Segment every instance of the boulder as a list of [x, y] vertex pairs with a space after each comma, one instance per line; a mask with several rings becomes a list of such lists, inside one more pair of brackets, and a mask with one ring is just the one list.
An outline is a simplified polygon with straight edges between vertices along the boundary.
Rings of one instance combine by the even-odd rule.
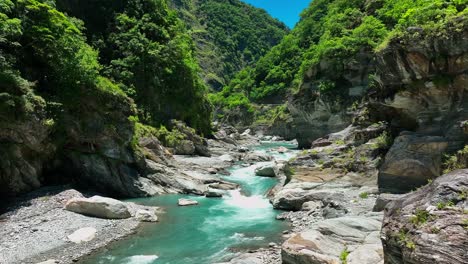
[[211, 198], [219, 198], [223, 196], [223, 193], [222, 193], [218, 191], [212, 190], [208, 190], [205, 194], [206, 197]]
[[293, 185], [287, 184], [288, 188], [284, 188], [275, 194], [272, 200], [273, 207], [276, 209], [289, 210], [296, 211], [301, 210], [302, 206], [305, 202], [312, 201], [321, 201], [325, 204], [328, 204], [334, 201], [338, 203], [344, 199], [343, 190], [339, 189], [335, 189], [323, 190], [318, 188], [323, 184], [319, 183], [301, 183]]
[[73, 198], [68, 201], [65, 206], [65, 209], [69, 211], [89, 216], [108, 219], [123, 219], [131, 217], [130, 212], [126, 204], [118, 200], [113, 199], [99, 196], [94, 196], [90, 198]]
[[270, 165], [266, 165], [258, 167], [255, 170], [255, 174], [256, 176], [269, 177], [276, 177], [278, 174], [278, 167], [274, 164], [268, 164]]
[[140, 209], [136, 211], [135, 216], [136, 219], [143, 222], [157, 222], [158, 220], [158, 218], [154, 210], [150, 210]]
[[261, 162], [270, 161], [273, 159], [272, 156], [261, 153], [249, 153], [245, 155], [243, 159], [246, 162]]
[[385, 206], [391, 202], [399, 199], [405, 195], [391, 194], [383, 193], [381, 194], [380, 194], [376, 200], [373, 210], [375, 212], [379, 212], [384, 210]]
[[71, 242], [78, 244], [84, 242], [88, 242], [94, 239], [96, 235], [97, 231], [95, 228], [89, 227], [85, 227], [87, 228], [82, 228], [77, 230], [67, 237]]
[[378, 177], [378, 183], [380, 192], [400, 193], [405, 193], [427, 184], [428, 181], [440, 176], [441, 172], [441, 167], [443, 155], [449, 143], [442, 137], [434, 136], [401, 135], [395, 139], [394, 143], [385, 157], [385, 161], [380, 169]]
[[385, 263], [391, 264], [410, 263], [423, 263], [456, 264], [468, 263], [468, 234], [467, 229], [468, 225], [466, 211], [468, 204], [468, 169], [462, 169], [439, 177], [430, 184], [422, 188], [388, 204], [386, 208], [381, 234], [385, 258]]
[[238, 185], [234, 183], [223, 182], [221, 183], [215, 183], [209, 184], [209, 187], [214, 189], [225, 190], [233, 190], [238, 188], [239, 187]]
[[193, 142], [189, 140], [182, 140], [175, 146], [174, 151], [175, 149], [175, 154], [182, 155], [194, 155], [195, 153], [195, 146]]
[[182, 198], [178, 200], [178, 205], [181, 206], [187, 206], [198, 205], [198, 201], [187, 199]]
[[323, 204], [321, 201], [309, 201], [304, 203], [303, 202], [301, 210], [304, 211], [316, 211], [322, 208]]

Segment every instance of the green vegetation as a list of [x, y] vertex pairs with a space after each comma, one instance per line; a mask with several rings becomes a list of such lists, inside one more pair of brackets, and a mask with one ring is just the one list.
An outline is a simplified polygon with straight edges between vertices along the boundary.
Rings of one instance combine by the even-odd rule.
[[362, 199], [367, 199], [369, 195], [368, 192], [363, 192], [359, 194], [359, 197]]
[[400, 243], [401, 243], [407, 248], [411, 250], [414, 250], [416, 247], [415, 243], [412, 241], [408, 235], [407, 231], [403, 230], [400, 230], [398, 234], [398, 239]]
[[345, 247], [341, 253], [340, 255], [340, 259], [342, 264], [347, 264], [347, 258], [350, 253], [351, 252], [349, 252], [347, 247]]
[[[218, 98], [212, 103], [221, 105], [220, 109], [224, 111], [229, 110], [230, 101], [242, 98], [242, 103], [246, 108], [251, 104], [277, 103], [283, 101], [285, 96], [305, 93], [331, 97], [340, 104], [353, 99], [346, 96], [352, 84], [344, 77], [347, 72], [353, 71], [349, 67], [367, 55], [370, 61], [379, 50], [384, 49], [392, 40], [413, 34], [420, 34], [407, 30], [411, 27], [428, 34], [444, 34], [447, 30], [449, 21], [455, 21], [453, 18], [466, 16], [468, 12], [466, 0], [373, 0], [369, 1], [347, 0], [314, 0], [301, 15], [301, 21], [278, 45], [274, 47], [253, 66], [242, 71], [225, 87]], [[375, 85], [374, 77], [375, 69], [369, 68], [370, 72], [366, 82], [368, 87]], [[387, 134], [383, 136], [378, 144], [384, 146], [390, 139]]]
[[468, 145], [466, 145], [463, 149], [459, 151], [452, 155], [446, 155], [445, 157], [445, 161], [443, 165], [445, 174], [455, 170], [466, 168], [468, 167]]
[[417, 209], [415, 213], [410, 219], [410, 221], [414, 224], [419, 226], [424, 224], [429, 220], [431, 216], [430, 216], [429, 212], [423, 209]]
[[450, 207], [454, 206], [454, 202], [452, 201], [448, 201], [450, 202], [438, 202], [437, 205], [437, 209], [440, 210], [446, 209], [446, 207]]
[[208, 85], [215, 90], [219, 90], [230, 81], [235, 74], [245, 67], [251, 65], [268, 52], [272, 46], [277, 45], [288, 31], [285, 25], [272, 17], [262, 10], [237, 0], [224, 1], [220, 0], [206, 0], [202, 1], [192, 0], [171, 0], [172, 4], [178, 11], [180, 17], [188, 24], [193, 38], [197, 44], [196, 55], [202, 68], [202, 75]]
[[95, 48], [100, 50], [100, 61], [103, 65], [101, 73], [116, 83], [125, 94], [133, 99], [137, 105], [139, 120], [144, 123], [154, 126], [167, 125], [171, 119], [182, 120], [202, 133], [206, 135], [210, 133], [210, 122], [211, 109], [206, 97], [206, 89], [199, 75], [199, 67], [194, 57], [194, 46], [190, 35], [186, 32], [184, 24], [178, 19], [177, 14], [168, 7], [165, 0], [80, 1], [79, 3], [71, 0], [61, 0], [56, 2], [60, 9], [75, 17], [81, 19], [84, 23], [76, 22], [87, 29], [88, 38]]
[[393, 139], [390, 134], [386, 131], [383, 132], [383, 133], [376, 138], [376, 142], [374, 146], [372, 146], [376, 149], [388, 149], [393, 143]]

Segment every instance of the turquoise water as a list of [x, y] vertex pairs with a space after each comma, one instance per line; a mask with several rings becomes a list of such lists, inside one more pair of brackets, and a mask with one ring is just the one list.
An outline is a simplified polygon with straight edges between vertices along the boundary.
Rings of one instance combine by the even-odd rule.
[[[231, 176], [225, 176], [224, 179], [241, 184], [242, 189], [227, 192], [223, 198], [211, 198], [183, 195], [167, 195], [149, 198], [133, 199], [131, 201], [142, 204], [164, 207], [167, 213], [159, 215], [159, 223], [145, 225], [138, 234], [115, 244], [111, 248], [84, 262], [88, 264], [102, 263], [135, 264], [186, 264], [190, 263], [201, 264], [219, 262], [233, 255], [236, 251], [264, 246], [271, 242], [279, 241], [282, 230], [287, 229], [286, 223], [274, 219], [279, 212], [274, 210], [264, 194], [277, 183], [273, 178], [258, 177], [253, 174], [256, 166], [244, 167], [237, 165], [230, 168]], [[274, 147], [285, 146], [293, 149], [294, 145], [286, 144], [271, 143], [253, 147], [257, 152], [265, 152]], [[180, 207], [176, 205], [179, 198], [187, 198], [199, 201], [199, 206]], [[285, 154], [273, 154], [279, 159], [286, 159], [291, 156], [292, 152]]]

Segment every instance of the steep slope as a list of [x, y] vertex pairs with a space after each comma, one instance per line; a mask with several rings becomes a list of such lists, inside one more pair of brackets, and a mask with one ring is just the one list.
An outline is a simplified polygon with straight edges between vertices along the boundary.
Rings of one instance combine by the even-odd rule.
[[56, 0], [58, 8], [71, 16], [82, 19], [89, 42], [100, 51], [100, 61], [104, 67], [102, 73], [117, 83], [128, 96], [134, 99], [137, 106], [140, 120], [148, 124], [158, 127], [162, 124], [169, 125], [171, 119], [177, 119], [187, 122], [190, 126], [207, 135], [210, 131], [210, 106], [206, 98], [206, 88], [198, 75], [199, 67], [193, 55], [194, 50], [193, 43], [175, 12], [168, 7], [165, 0], [138, 0], [96, 1]]
[[180, 18], [185, 21], [196, 44], [196, 50], [195, 54], [200, 64], [202, 70], [201, 75], [207, 84], [214, 90], [219, 90], [228, 83], [239, 70], [254, 63], [280, 41], [289, 30], [284, 24], [273, 18], [263, 10], [237, 0], [171, 0], [172, 5], [178, 12]]
[[[210, 108], [205, 97], [205, 89], [197, 71], [197, 66], [193, 57], [191, 41], [179, 20], [163, 1], [142, 0], [130, 1], [102, 1], [96, 10], [89, 10], [91, 2], [80, 1], [79, 10], [98, 20], [88, 24], [67, 16], [56, 9], [53, 1], [26, 0], [14, 1], [7, 0], [0, 4], [0, 183], [0, 196], [10, 196], [29, 191], [48, 183], [76, 183], [115, 196], [140, 196], [173, 191], [202, 193], [184, 174], [176, 175], [171, 159], [156, 137], [160, 137], [166, 141], [176, 141], [165, 128], [159, 131], [142, 123], [157, 125], [169, 123], [172, 118], [184, 120], [203, 133], [210, 133]], [[99, 22], [112, 20], [113, 32], [107, 32]], [[101, 55], [91, 46], [88, 42], [101, 49]], [[88, 34], [88, 40], [83, 33], [84, 29]], [[105, 12], [116, 15], [103, 16]], [[185, 137], [177, 134], [177, 139]]]

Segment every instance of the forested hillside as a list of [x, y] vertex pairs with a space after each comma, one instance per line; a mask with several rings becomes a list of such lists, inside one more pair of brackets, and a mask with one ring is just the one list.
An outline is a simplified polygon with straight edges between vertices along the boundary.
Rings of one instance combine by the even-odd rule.
[[[244, 122], [251, 123], [256, 121], [260, 124], [270, 124], [276, 117], [288, 122], [288, 107], [282, 105], [288, 98], [293, 101], [302, 100], [304, 104], [314, 100], [309, 94], [319, 94], [321, 98], [332, 97], [336, 103], [335, 107], [342, 108], [356, 100], [369, 89], [377, 86], [379, 80], [375, 78], [377, 70], [375, 66], [376, 58], [375, 54], [384, 49], [394, 40], [407, 36], [423, 35], [427, 38], [446, 35], [451, 28], [461, 27], [463, 18], [467, 16], [467, 0], [442, 1], [378, 0], [363, 1], [357, 0], [348, 1], [342, 0], [329, 1], [325, 0], [314, 0], [301, 16], [301, 21], [282, 41], [263, 57], [252, 67], [247, 67], [237, 75], [223, 91], [212, 98], [218, 110], [218, 117], [235, 123]], [[274, 109], [268, 106], [266, 110], [256, 104], [274, 104]], [[239, 110], [243, 111], [244, 115], [238, 116]], [[354, 88], [350, 97], [349, 88]]]
[[82, 25], [91, 45], [100, 52], [99, 61], [103, 65], [102, 74], [115, 81], [124, 92], [136, 101], [140, 119], [149, 124], [156, 126], [167, 123], [170, 119], [177, 119], [185, 121], [200, 132], [208, 134], [210, 125], [210, 108], [205, 96], [206, 88], [198, 75], [199, 67], [193, 53], [194, 49], [193, 42], [187, 33], [184, 25], [178, 18], [175, 12], [169, 9], [165, 0], [138, 0], [98, 1], [58, 0], [57, 7], [71, 16], [83, 20]]
[[246, 66], [253, 65], [258, 59], [264, 55], [274, 46], [279, 43], [289, 30], [283, 23], [273, 18], [263, 10], [244, 3], [238, 0], [171, 0], [172, 6], [178, 10], [178, 14], [189, 27], [190, 33], [196, 44], [196, 55], [202, 70], [202, 77], [209, 86], [215, 90], [219, 90], [228, 83], [236, 73]]

